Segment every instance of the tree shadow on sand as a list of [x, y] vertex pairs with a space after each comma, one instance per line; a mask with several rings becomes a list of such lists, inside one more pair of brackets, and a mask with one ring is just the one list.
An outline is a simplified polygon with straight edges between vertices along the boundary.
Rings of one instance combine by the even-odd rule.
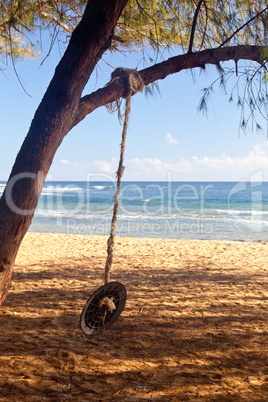
[[124, 283], [128, 291], [128, 297], [126, 307], [118, 321], [107, 331], [95, 337], [86, 337], [79, 328], [79, 317], [84, 304], [91, 293], [103, 284], [103, 259], [86, 260], [87, 270], [83, 264], [68, 260], [69, 265], [62, 263], [52, 268], [48, 261], [42, 269], [30, 265], [26, 271], [19, 270], [14, 275], [12, 290], [1, 312], [0, 355], [1, 363], [0, 374], [1, 396], [4, 400], [12, 397], [21, 400], [120, 400], [125, 401], [148, 400], [182, 400], [199, 399], [208, 401], [219, 400], [267, 400], [268, 395], [267, 384], [268, 373], [267, 358], [267, 310], [264, 305], [264, 287], [262, 273], [253, 276], [244, 275], [231, 267], [223, 272], [216, 269], [200, 269], [199, 265], [177, 269], [146, 267], [133, 269], [115, 266], [114, 277]]

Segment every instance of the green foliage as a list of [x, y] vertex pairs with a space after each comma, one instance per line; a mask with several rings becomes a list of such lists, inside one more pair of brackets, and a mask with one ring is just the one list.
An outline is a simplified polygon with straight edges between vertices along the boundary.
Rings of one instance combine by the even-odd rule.
[[[124, 40], [123, 48], [143, 49], [148, 46], [158, 51], [164, 46], [169, 49], [173, 46], [179, 47], [184, 52], [188, 50], [193, 26], [194, 16], [199, 2], [200, 7], [194, 28], [193, 51], [197, 51], [208, 48], [221, 46], [226, 41], [227, 45], [244, 44], [267, 45], [267, 23], [268, 15], [267, 10], [262, 12], [268, 6], [262, 1], [251, 0], [227, 1], [206, 0], [201, 1], [193, 0], [130, 0], [117, 26], [117, 35]], [[244, 23], [244, 28], [239, 30]]]
[[171, 52], [173, 48], [178, 53], [185, 53], [226, 46], [243, 45], [263, 45], [263, 65], [261, 66], [244, 63], [243, 69], [238, 70], [237, 63], [232, 67], [216, 65], [220, 78], [203, 90], [198, 110], [205, 114], [208, 112], [208, 101], [214, 90], [214, 85], [217, 81], [226, 94], [228, 82], [235, 74], [237, 78], [235, 83], [228, 85], [228, 89], [231, 93], [230, 99], [237, 99], [237, 103], [241, 109], [241, 122], [240, 127], [244, 130], [250, 126], [251, 131], [255, 127], [258, 132], [262, 128], [256, 120], [257, 115], [267, 119], [268, 101], [267, 87], [266, 82], [268, 81], [265, 63], [268, 58], [268, 36], [267, 32], [268, 20], [268, 2], [252, 0], [165, 0], [130, 0], [117, 26], [117, 35], [123, 39], [124, 43], [120, 43], [120, 50], [130, 49], [141, 50], [145, 55], [146, 49], [154, 49], [156, 57], [164, 55], [166, 51]]
[[62, 0], [47, 0], [49, 1], [38, 0], [34, 1], [30, 0], [8, 0], [6, 1], [0, 0], [0, 57], [2, 61], [8, 61], [10, 58], [15, 59], [22, 59], [28, 57], [35, 57], [40, 53], [38, 48], [39, 40], [37, 33], [43, 30], [49, 30], [53, 36], [60, 30], [64, 31], [66, 35], [71, 33], [81, 18], [85, 5], [86, 1]]
[[[116, 49], [122, 51], [144, 51], [148, 49], [153, 49], [157, 57], [163, 55], [163, 51], [175, 48], [183, 52], [188, 51], [191, 34], [193, 38], [192, 50], [196, 51], [226, 44], [230, 45], [243, 44], [267, 45], [267, 27], [268, 13], [262, 11], [267, 7], [262, 0], [224, 0], [129, 0], [127, 5], [117, 25], [112, 50]], [[30, 57], [34, 55], [38, 42], [36, 33], [41, 30], [49, 30], [53, 37], [57, 32], [62, 32], [68, 37], [80, 20], [86, 4], [86, 0], [10, 0], [6, 1], [0, 0], [0, 52], [2, 57]], [[193, 27], [195, 12], [196, 14], [196, 22]]]
[[[138, 52], [146, 63], [151, 64], [164, 58], [174, 50], [178, 53], [197, 52], [201, 50], [234, 45], [263, 45], [263, 66], [251, 68], [249, 62], [243, 72], [238, 74], [237, 65], [233, 68], [217, 65], [220, 86], [226, 91], [226, 84], [230, 76], [235, 72], [239, 83], [241, 77], [245, 78], [242, 97], [238, 92], [238, 88], [242, 88], [240, 84], [235, 86], [237, 95], [237, 103], [242, 109], [241, 127], [245, 128], [250, 120], [244, 117], [247, 109], [251, 119], [255, 118], [255, 110], [263, 109], [266, 116], [268, 107], [267, 85], [268, 77], [265, 63], [268, 59], [268, 4], [262, 0], [129, 0], [116, 27], [111, 47], [111, 52], [119, 51], [127, 54], [131, 52]], [[37, 33], [47, 29], [51, 34], [52, 44], [59, 33], [64, 34], [65, 43], [81, 19], [87, 0], [0, 0], [0, 60], [5, 61], [37, 56], [40, 49]], [[200, 111], [207, 113], [207, 101], [213, 90], [213, 84], [204, 90], [199, 106]], [[151, 86], [146, 93], [150, 93], [158, 87]], [[230, 99], [234, 99], [236, 91], [232, 91]]]

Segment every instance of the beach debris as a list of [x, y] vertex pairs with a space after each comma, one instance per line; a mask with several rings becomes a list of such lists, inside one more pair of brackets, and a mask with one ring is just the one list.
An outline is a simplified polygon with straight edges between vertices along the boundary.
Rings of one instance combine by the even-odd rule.
[[143, 391], [147, 393], [149, 393], [155, 390], [156, 388], [154, 386], [150, 385], [139, 385], [135, 387], [135, 391]]

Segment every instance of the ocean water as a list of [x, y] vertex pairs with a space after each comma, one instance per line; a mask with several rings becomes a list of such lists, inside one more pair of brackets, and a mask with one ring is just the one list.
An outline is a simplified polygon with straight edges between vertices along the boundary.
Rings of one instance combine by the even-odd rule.
[[[120, 195], [120, 205], [117, 223], [117, 236], [172, 238], [185, 239], [246, 240], [259, 240], [268, 241], [268, 182], [173, 182], [123, 182]], [[115, 192], [115, 182], [53, 182], [45, 182], [45, 184], [29, 231], [36, 232], [100, 235], [107, 235], [110, 231], [110, 225], [113, 209], [113, 199]], [[6, 183], [0, 181], [0, 196]]]

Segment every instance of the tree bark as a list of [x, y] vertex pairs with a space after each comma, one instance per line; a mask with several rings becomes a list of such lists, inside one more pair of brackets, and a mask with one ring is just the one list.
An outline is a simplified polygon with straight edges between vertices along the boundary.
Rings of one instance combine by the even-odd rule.
[[[245, 60], [254, 61], [263, 64], [265, 60], [264, 56], [266, 47], [261, 46], [240, 45], [228, 47], [211, 49], [202, 51], [197, 53], [193, 52], [173, 57], [165, 61], [139, 71], [145, 86], [157, 80], [163, 79], [172, 74], [177, 73], [183, 70], [197, 68], [197, 67], [204, 68], [205, 65], [209, 64], [216, 65], [222, 62], [233, 60]], [[118, 99], [123, 95], [124, 89], [123, 81], [117, 80], [110, 84], [92, 93], [81, 98], [75, 119], [74, 118], [73, 126], [75, 126], [96, 109], [108, 103], [113, 102]]]
[[56, 69], [54, 76], [36, 112], [29, 131], [15, 162], [5, 190], [0, 202], [0, 237], [1, 241], [0, 252], [0, 306], [2, 305], [7, 295], [10, 286], [15, 258], [22, 240], [29, 227], [39, 198], [43, 187], [44, 181], [56, 151], [73, 124], [74, 117], [76, 116], [82, 91], [101, 56], [110, 46], [115, 25], [128, 0], [89, 0], [83, 17], [79, 25], [74, 31], [67, 49]]

